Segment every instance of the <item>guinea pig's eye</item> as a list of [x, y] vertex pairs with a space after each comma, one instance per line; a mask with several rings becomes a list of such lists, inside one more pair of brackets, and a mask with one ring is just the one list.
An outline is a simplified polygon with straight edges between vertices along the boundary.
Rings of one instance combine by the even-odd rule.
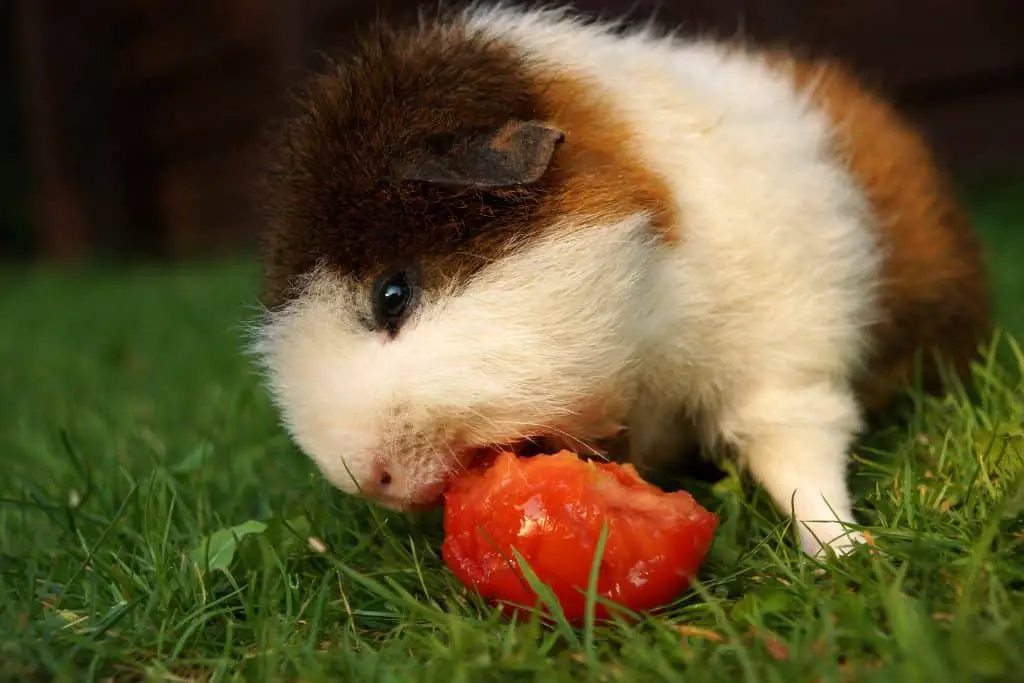
[[389, 273], [379, 278], [374, 284], [372, 298], [374, 318], [378, 326], [394, 334], [411, 311], [416, 301], [417, 289], [416, 279], [410, 270], [402, 270]]

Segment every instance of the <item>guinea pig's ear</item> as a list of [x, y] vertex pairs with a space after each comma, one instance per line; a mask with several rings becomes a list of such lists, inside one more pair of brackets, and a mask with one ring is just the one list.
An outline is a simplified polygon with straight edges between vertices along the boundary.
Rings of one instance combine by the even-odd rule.
[[507, 187], [534, 183], [541, 178], [549, 166], [556, 148], [564, 139], [564, 133], [552, 125], [538, 121], [511, 121], [495, 132], [458, 136], [437, 136], [425, 141], [425, 150], [418, 156], [408, 160], [398, 171], [399, 179], [482, 189]]

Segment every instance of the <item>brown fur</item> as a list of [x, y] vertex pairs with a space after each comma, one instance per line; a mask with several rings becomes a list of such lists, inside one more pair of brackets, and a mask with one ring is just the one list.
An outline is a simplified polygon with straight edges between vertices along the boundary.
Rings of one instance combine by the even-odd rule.
[[560, 193], [549, 198], [544, 208], [551, 220], [560, 216], [592, 216], [607, 220], [622, 218], [634, 213], [644, 211], [650, 214], [653, 228], [659, 237], [668, 242], [674, 242], [681, 237], [680, 217], [676, 213], [670, 190], [661, 178], [648, 169], [630, 146], [634, 133], [617, 120], [611, 108], [581, 81], [569, 75], [563, 75], [543, 82], [540, 98], [553, 123], [566, 133], [566, 142], [559, 158], [559, 173], [564, 184]]
[[875, 224], [885, 257], [882, 276], [882, 301], [886, 319], [871, 332], [875, 349], [865, 375], [856, 388], [868, 412], [882, 410], [913, 378], [919, 350], [924, 390], [938, 391], [941, 377], [934, 359], [937, 351], [962, 379], [968, 379], [969, 364], [989, 330], [990, 302], [980, 248], [967, 218], [956, 204], [950, 183], [939, 170], [925, 142], [896, 112], [844, 69], [834, 63], [796, 60], [777, 52], [770, 57], [778, 67], [790, 69], [797, 87], [809, 93], [835, 123], [837, 149], [870, 198], [876, 218]]
[[[310, 81], [301, 96], [302, 111], [287, 125], [266, 190], [270, 225], [266, 238], [265, 297], [271, 307], [287, 300], [291, 285], [319, 264], [367, 283], [386, 269], [416, 261], [425, 288], [462, 280], [515, 245], [527, 243], [566, 216], [612, 219], [637, 211], [649, 211], [661, 236], [672, 237], [675, 224], [666, 187], [646, 169], [630, 150], [630, 134], [585, 87], [570, 76], [549, 77], [526, 66], [508, 46], [468, 36], [460, 28], [435, 24], [400, 32], [381, 27], [361, 43], [354, 57]], [[445, 152], [430, 147], [482, 133], [499, 135], [513, 121], [542, 121], [565, 133], [546, 171], [535, 182], [505, 187], [458, 186], [401, 179], [401, 170], [409, 159]]]
[[[613, 220], [638, 211], [650, 212], [656, 234], [667, 240], [680, 239], [679, 222], [665, 184], [645, 167], [631, 147], [632, 134], [593, 90], [569, 73], [549, 74], [525, 64], [508, 45], [467, 36], [459, 27], [431, 25], [401, 32], [381, 27], [361, 43], [354, 57], [309, 82], [302, 96], [303, 111], [288, 125], [267, 190], [271, 223], [266, 242], [266, 297], [271, 306], [287, 299], [289, 286], [320, 263], [365, 282], [387, 269], [415, 261], [426, 288], [462, 280], [496, 257], [545, 233], [562, 218]], [[771, 64], [792, 74], [796, 88], [805, 89], [836, 123], [836, 148], [872, 200], [881, 245], [886, 252], [881, 295], [886, 319], [873, 329], [874, 353], [857, 390], [869, 411], [883, 408], [912, 376], [917, 351], [923, 351], [925, 389], [937, 388], [938, 374], [930, 355], [939, 350], [962, 377], [989, 325], [990, 306], [979, 248], [969, 225], [922, 139], [887, 105], [836, 64], [794, 58], [782, 51], [766, 53]], [[534, 164], [527, 184], [493, 187], [402, 180], [402, 165], [444, 140], [490, 133], [496, 151], [518, 121], [540, 121], [564, 133], [548, 162]]]

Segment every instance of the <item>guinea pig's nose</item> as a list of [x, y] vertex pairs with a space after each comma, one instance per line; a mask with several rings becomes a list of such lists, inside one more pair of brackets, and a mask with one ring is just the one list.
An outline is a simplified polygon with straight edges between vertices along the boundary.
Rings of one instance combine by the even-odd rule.
[[400, 467], [396, 470], [392, 463], [382, 462], [374, 462], [361, 486], [362, 495], [382, 503], [399, 507], [406, 510], [415, 511], [431, 509], [440, 504], [444, 492], [447, 487], [447, 479], [410, 480]]
[[362, 485], [363, 493], [371, 496], [383, 494], [387, 494], [394, 481], [394, 477], [385, 464], [377, 462], [372, 466], [366, 481]]

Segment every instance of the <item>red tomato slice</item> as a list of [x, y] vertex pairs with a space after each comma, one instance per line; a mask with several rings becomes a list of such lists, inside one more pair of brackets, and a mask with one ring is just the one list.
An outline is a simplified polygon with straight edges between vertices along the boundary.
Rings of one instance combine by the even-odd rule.
[[[667, 493], [644, 481], [631, 465], [585, 461], [565, 450], [556, 454], [520, 457], [510, 452], [497, 453], [489, 467], [471, 469], [456, 480], [445, 494], [443, 559], [460, 581], [493, 603], [503, 604], [508, 613], [516, 611], [511, 605], [534, 607], [538, 598], [525, 580], [510, 548], [515, 547], [544, 584], [552, 589], [569, 622], [578, 624], [583, 620], [589, 577], [603, 522], [608, 524], [605, 548], [598, 575], [597, 594], [638, 613], [669, 603], [686, 590], [706, 556], [718, 524], [717, 516], [703, 508], [685, 491]], [[608, 618], [607, 610], [599, 602], [595, 611], [596, 618]]]

